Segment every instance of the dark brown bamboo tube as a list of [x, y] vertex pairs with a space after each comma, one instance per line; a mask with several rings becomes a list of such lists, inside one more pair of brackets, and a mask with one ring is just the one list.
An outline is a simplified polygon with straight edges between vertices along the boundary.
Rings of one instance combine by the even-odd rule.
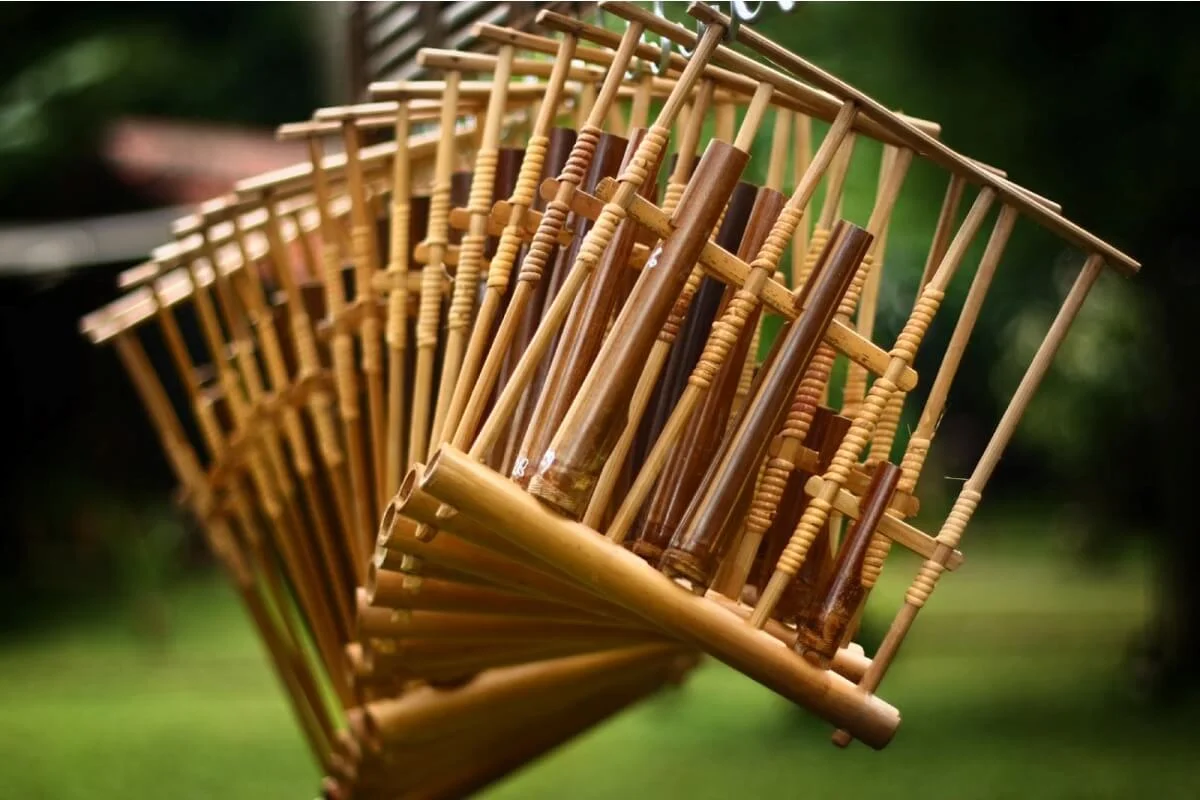
[[[619, 224], [613, 238], [595, 269], [587, 279], [574, 303], [561, 331], [544, 381], [542, 393], [534, 407], [530, 425], [513, 465], [512, 477], [521, 485], [527, 485], [559, 425], [566, 414], [602, 346], [611, 317], [618, 304], [620, 287], [628, 268], [627, 264], [635, 242], [637, 226], [633, 220], [626, 219]], [[644, 127], [631, 132], [617, 174], [628, 168], [646, 135]], [[649, 197], [654, 190], [659, 163], [655, 162], [649, 166], [649, 175], [638, 191], [641, 196]], [[582, 243], [582, 237], [577, 232], [576, 240]]]
[[[679, 444], [670, 457], [649, 501], [642, 529], [633, 545], [634, 551], [655, 565], [669, 543], [688, 503], [698, 489], [705, 470], [716, 454], [729, 420], [730, 404], [740, 376], [743, 362], [748, 354], [759, 311], [755, 308], [714, 379], [711, 387], [685, 429]], [[786, 202], [786, 197], [773, 190], [764, 188], [758, 190], [738, 251], [739, 257], [752, 257], [762, 245]], [[737, 290], [730, 286], [724, 290], [718, 314], [722, 312]], [[704, 331], [703, 340], [707, 340], [708, 331]]]
[[[639, 437], [643, 442], [655, 440], [662, 429], [679, 398], [690, 374], [698, 361], [718, 310], [722, 305], [726, 287], [718, 280], [705, 276], [701, 281], [693, 301], [688, 309], [675, 344], [672, 349], [655, 394], [645, 416], [644, 430]], [[721, 226], [714, 240], [721, 247], [731, 252], [740, 252], [740, 245], [746, 232], [758, 195], [758, 187], [743, 181], [738, 184], [729, 200]], [[636, 448], [632, 461], [635, 471], [640, 465], [643, 448]], [[786, 199], [781, 197], [780, 208]]]
[[692, 501], [676, 536], [662, 558], [661, 567], [669, 576], [690, 581], [696, 591], [707, 588], [729, 542], [721, 533], [727, 530], [735, 505], [755, 479], [771, 439], [780, 426], [795, 390], [873, 238], [863, 229], [847, 224], [843, 235], [829, 245], [825, 266], [803, 312], [789, 329], [779, 348], [779, 355], [763, 377], [734, 434], [726, 440], [706, 482], [706, 490]]
[[[521, 317], [498, 374], [497, 387], [503, 387], [507, 382], [522, 352], [536, 329], [544, 304], [563, 279], [557, 269], [561, 260], [559, 246], [555, 244], [548, 257], [549, 266], [545, 278], [537, 282], [530, 297], [528, 308]], [[511, 461], [520, 442], [518, 437], [525, 431], [532, 408], [526, 400], [540, 390], [546, 369], [541, 369], [534, 377], [529, 390], [518, 406], [508, 427], [485, 456], [484, 461], [497, 470], [506, 473], [511, 469]], [[575, 130], [557, 127], [551, 130], [539, 182], [557, 176], [563, 169], [576, 137]], [[544, 211], [546, 201], [535, 191], [529, 208], [540, 213]], [[523, 245], [512, 258], [512, 263], [519, 263], [528, 252], [528, 245]], [[489, 414], [497, 389], [493, 391], [483, 415]], [[506, 279], [509, 299], [515, 289], [515, 282]], [[575, 224], [573, 213], [568, 220], [568, 226], [572, 228]], [[497, 334], [504, 314], [497, 317]]]
[[[791, 472], [776, 516], [783, 518], [777, 523], [774, 519], [765, 536], [753, 581], [757, 593], [764, 591], [774, 567], [800, 517], [807, 502], [804, 485], [813, 473], [797, 468]], [[835, 547], [832, 534], [831, 525], [827, 523], [814, 542], [811, 554], [783, 594], [773, 617], [790, 624], [799, 612], [811, 599], [832, 568]], [[824, 474], [850, 425], [850, 419], [834, 413], [826, 407], [817, 407], [805, 441], [805, 447], [818, 451], [817, 466], [819, 474]]]
[[747, 153], [715, 139], [708, 146], [673, 218], [678, 227], [657, 249], [643, 269], [629, 298], [613, 326], [613, 334], [606, 341], [530, 483], [529, 493], [573, 518], [581, 514], [607, 457], [624, 427], [626, 411], [647, 357], [699, 255], [748, 161]]
[[[506, 385], [526, 347], [535, 334], [543, 314], [550, 306], [576, 257], [592, 221], [571, 211], [564, 226], [574, 232], [570, 247], [556, 247], [547, 260], [548, 267], [544, 276], [532, 284], [530, 307], [521, 320], [494, 391], [498, 393]], [[504, 474], [511, 472], [532, 420], [535, 405], [543, 392], [553, 358], [543, 358], [539, 364], [522, 396], [504, 435], [498, 438], [496, 448], [503, 448], [499, 463]], [[614, 134], [605, 133], [600, 135], [581, 188], [590, 194], [602, 179], [616, 176], [629, 141]], [[564, 333], [560, 330], [552, 340], [548, 353], [556, 354]]]
[[851, 626], [857, 618], [868, 595], [868, 588], [863, 585], [863, 574], [868, 549], [877, 526], [891, 501], [901, 475], [901, 468], [888, 462], [881, 462], [875, 469], [870, 485], [860, 504], [860, 517], [851, 527], [840, 546], [832, 569], [811, 603], [802, 610], [797, 621], [798, 639], [793, 649], [818, 666], [826, 667], [836, 651], [847, 639]]

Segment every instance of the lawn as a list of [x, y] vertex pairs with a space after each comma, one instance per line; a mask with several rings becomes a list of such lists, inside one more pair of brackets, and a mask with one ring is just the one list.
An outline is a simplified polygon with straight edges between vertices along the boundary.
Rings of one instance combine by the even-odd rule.
[[[1122, 664], [1129, 638], [1148, 612], [1148, 572], [1136, 557], [1100, 571], [1083, 570], [1049, 546], [984, 546], [972, 551], [960, 574], [950, 576], [920, 621], [882, 694], [904, 712], [904, 722], [894, 743], [882, 753], [831, 748], [826, 726], [721, 665], [707, 664], [681, 689], [661, 693], [484, 792], [486, 798], [763, 797], [1080, 798], [1125, 797], [1194, 798], [1200, 796], [1192, 708], [1150, 709], [1139, 704]], [[18, 798], [311, 798], [317, 777], [256, 642], [230, 591], [206, 578], [177, 587], [170, 596], [171, 637], [155, 646], [135, 634], [128, 615], [115, 611], [48, 627], [38, 636], [5, 643], [0, 656], [0, 796]], [[916, 563], [899, 555], [890, 562], [875, 606], [892, 609]]]

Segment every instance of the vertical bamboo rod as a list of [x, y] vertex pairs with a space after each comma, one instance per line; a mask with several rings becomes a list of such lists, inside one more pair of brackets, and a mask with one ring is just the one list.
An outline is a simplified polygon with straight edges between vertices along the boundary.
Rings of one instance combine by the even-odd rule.
[[[344, 532], [359, 584], [365, 576], [374, 529], [373, 498], [366, 444], [363, 437], [357, 372], [354, 362], [354, 340], [347, 314], [347, 308], [337, 221], [332, 216], [332, 194], [323, 164], [323, 149], [319, 140], [313, 135], [308, 142], [322, 243], [321, 258], [326, 304], [326, 313], [332, 323], [331, 352], [335, 388], [348, 454], [348, 467], [354, 514], [353, 521]], [[403, 156], [398, 150], [396, 157], [399, 161]]]
[[499, 154], [500, 125], [507, 107], [507, 95], [515, 49], [510, 45], [503, 45], [500, 49], [488, 104], [482, 127], [482, 139], [475, 157], [468, 210], [470, 217], [468, 228], [461, 241], [448, 318], [446, 339], [429, 451], [430, 455], [443, 440], [443, 428], [453, 433], [459, 419], [449, 416], [451, 402], [464, 361], [487, 240], [487, 227], [491, 208]]
[[426, 239], [429, 255], [423, 270], [416, 330], [417, 355], [411, 409], [409, 444], [410, 465], [428, 449], [431, 420], [430, 406], [433, 390], [433, 378], [443, 295], [443, 272], [445, 255], [449, 240], [449, 223], [451, 180], [455, 154], [455, 128], [458, 115], [460, 72], [448, 70], [440, 123], [440, 137], [436, 152], [428, 228]]
[[[878, 687], [918, 614], [937, 584], [950, 555], [956, 548], [982, 497], [982, 493], [1020, 421], [1092, 287], [1104, 268], [1104, 258], [1093, 253], [1088, 258], [1025, 373], [971, 475], [964, 484], [938, 536], [935, 551], [924, 563], [906, 595], [905, 604], [898, 613], [860, 684], [864, 692], [873, 693]], [[834, 742], [840, 746], [848, 745], [852, 737], [842, 729], [834, 734]]]
[[784, 589], [799, 568], [810, 545], [828, 518], [834, 498], [869, 442], [874, 428], [889, 398], [898, 388], [895, 383], [902, 371], [910, 365], [922, 340], [940, 305], [946, 289], [995, 196], [991, 189], [984, 189], [980, 193], [933, 277], [920, 296], [892, 351], [887, 369], [874, 383], [863, 405], [863, 410], [854, 420], [825, 475], [821, 493], [810, 500], [793, 535], [781, 555], [771, 579], [756, 606], [750, 623], [760, 629], [769, 618]]
[[[464, 420], [482, 419], [484, 406], [494, 390], [504, 355], [554, 248], [570, 210], [570, 202], [585, 176], [602, 132], [601, 126], [608, 110], [612, 106], [643, 29], [639, 23], [631, 23], [623, 34], [610, 69], [584, 122], [579, 128], [577, 138], [560, 178], [556, 196], [548, 203], [521, 266], [516, 286], [484, 368], [468, 402]], [[492, 448], [514, 410], [557, 329], [540, 325], [493, 404], [492, 409], [474, 439], [470, 451], [471, 457], [480, 458]], [[562, 295], [561, 287], [555, 299]]]
[[751, 266], [751, 270], [743, 286], [739, 288], [710, 333], [705, 349], [685, 389], [608, 528], [607, 537], [617, 543], [623, 542], [636, 516], [658, 477], [670, 451], [737, 340], [746, 321], [759, 304], [761, 292], [774, 271], [790, 238], [795, 231], [834, 155], [844, 139], [857, 112], [852, 103], [844, 105], [801, 181], [779, 217]]

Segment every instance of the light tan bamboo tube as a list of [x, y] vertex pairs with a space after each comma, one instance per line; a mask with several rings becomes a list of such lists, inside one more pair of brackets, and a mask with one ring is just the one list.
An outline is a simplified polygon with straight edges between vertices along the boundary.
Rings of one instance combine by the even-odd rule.
[[529, 698], [540, 694], [548, 699], [554, 697], [557, 691], [586, 686], [601, 676], [616, 675], [641, 663], [657, 661], [678, 652], [679, 648], [666, 645], [646, 645], [625, 650], [577, 656], [543, 664], [514, 667], [485, 674], [450, 695], [433, 689], [419, 689], [398, 699], [369, 704], [366, 708], [371, 728], [385, 745], [412, 744], [431, 739], [442, 738], [477, 723], [482, 718], [503, 719], [527, 705]]
[[444, 440], [443, 429], [448, 427], [451, 434], [457, 424], [458, 419], [448, 419], [449, 408], [462, 367], [469, 336], [487, 240], [487, 227], [494, 190], [500, 143], [500, 125], [506, 110], [507, 93], [514, 51], [512, 46], [504, 45], [500, 49], [492, 84], [493, 88], [484, 119], [480, 146], [475, 156], [468, 209], [470, 217], [467, 230], [462, 239], [448, 316], [447, 331], [432, 432], [430, 436], [430, 452]]
[[[312, 324], [293, 273], [276, 208], [271, 194], [267, 191], [262, 198], [266, 219], [264, 232], [275, 273], [285, 296], [287, 315], [298, 367], [297, 384], [318, 379], [322, 370]], [[308, 508], [317, 536], [332, 543], [333, 531], [318, 494], [317, 479], [298, 414], [290, 424], [285, 415], [285, 429], [289, 429], [289, 440], [293, 447], [293, 458], [304, 489]], [[328, 391], [318, 385], [309, 392], [306, 405], [314, 422], [322, 458], [332, 478], [346, 468], [333, 415], [333, 400]], [[259, 276], [254, 269], [247, 273], [255, 281]]]
[[448, 445], [440, 450], [424, 475], [423, 488], [438, 499], [494, 529], [517, 544], [560, 566], [568, 574], [671, 634], [702, 647], [721, 660], [834, 723], [853, 731], [857, 737], [879, 748], [887, 744], [899, 723], [899, 713], [877, 698], [858, 693], [851, 683], [833, 673], [818, 671], [793, 654], [769, 634], [749, 628], [742, 620], [704, 599], [683, 591], [632, 553], [590, 533], [590, 528], [559, 518], [509, 482]]
[[856, 113], [852, 105], [847, 105], [831, 127], [804, 177], [789, 200], [754, 262], [744, 284], [713, 327], [703, 352], [682, 394], [608, 528], [607, 537], [618, 544], [623, 541], [662, 469], [671, 450], [729, 352], [754, 308], [761, 302], [760, 295], [769, 278], [773, 275], [783, 250], [799, 223], [821, 178], [848, 132], [850, 123]]
[[1017, 212], [1010, 206], [1005, 206], [1001, 211], [968, 292], [959, 316], [931, 387], [917, 426], [910, 437], [901, 465], [903, 472], [899, 486], [900, 491], [913, 493], [938, 424], [942, 416], [951, 386], [982, 308], [985, 298], [1011, 232], [1016, 222]]
[[[901, 466], [902, 471], [897, 490], [910, 494], [914, 493], [936, 426], [940, 420], [949, 389], [991, 280], [1016, 221], [1017, 211], [1010, 206], [1005, 206], [998, 216], [975, 276], [934, 382], [917, 430], [912, 435]], [[891, 539], [878, 530], [872, 538], [864, 562], [861, 583], [869, 590], [875, 585], [891, 547]], [[894, 421], [887, 421], [887, 412], [891, 405], [890, 401], [879, 424], [893, 425], [887, 436], [894, 436]], [[873, 454], [872, 459], [877, 463], [885, 450], [891, 451], [886, 444], [880, 448], [881, 455]], [[888, 516], [903, 518], [903, 513], [895, 509], [888, 509]], [[872, 445], [879, 441], [878, 431]], [[893, 398], [904, 394], [898, 391]], [[902, 406], [903, 399], [896, 405]]]
[[[943, 257], [952, 235], [954, 220], [966, 186], [965, 181], [957, 176], [951, 176], [935, 228], [931, 245], [917, 290], [919, 295]], [[890, 458], [890, 453], [903, 411], [906, 392], [897, 392], [890, 397], [877, 426], [867, 458], [867, 464], [871, 465]]]
[[979, 194], [932, 279], [922, 292], [892, 351], [888, 368], [873, 384], [860, 413], [854, 420], [823, 479], [821, 493], [810, 499], [792, 536], [779, 558], [774, 572], [756, 606], [750, 623], [760, 628], [769, 617], [784, 589], [803, 561], [809, 546], [828, 517], [835, 497], [870, 440], [874, 428], [890, 396], [898, 390], [895, 381], [903, 369], [911, 363], [921, 342], [941, 303], [946, 288], [957, 269], [995, 196], [989, 188]]
[[[855, 320], [855, 327], [860, 336], [868, 340], [872, 339], [877, 312], [879, 292], [881, 287], [889, 227], [886, 223], [877, 234], [873, 252], [875, 264], [865, 283]], [[854, 416], [866, 395], [868, 377], [866, 367], [851, 361], [847, 366], [842, 398], [842, 415], [850, 417]], [[896, 149], [885, 145], [882, 152], [879, 179], [880, 186], [886, 179]]]
[[287, 634], [277, 629], [265, 609], [249, 567], [224, 519], [212, 511], [211, 495], [206, 476], [161, 383], [158, 379], [144, 350], [131, 332], [120, 332], [114, 339], [115, 348], [145, 408], [175, 475], [187, 492], [190, 504], [199, 521], [214, 554], [225, 568], [261, 635], [278, 677], [291, 698], [294, 711], [318, 762], [323, 763], [327, 739], [333, 727], [324, 704], [315, 702], [311, 676], [303, 664], [303, 676], [297, 674], [299, 667], [295, 661], [294, 644], [287, 642]]
[[[440, 563], [488, 576], [507, 589], [567, 604], [588, 613], [617, 618], [628, 624], [641, 625], [640, 621], [619, 607], [579, 586], [558, 568], [523, 550], [474, 520], [456, 514], [439, 526], [449, 534], [449, 544], [440, 543], [440, 537], [432, 542], [420, 541], [411, 532], [411, 520], [426, 521], [433, 519], [439, 503], [421, 488], [419, 479], [423, 472], [415, 467], [406, 478], [398, 497], [388, 508], [394, 511], [390, 519], [385, 516], [380, 542], [381, 549], [403, 551], [416, 558], [428, 558], [430, 553], [436, 554]], [[499, 538], [508, 549], [497, 549], [492, 543]]]
[[408, 438], [410, 463], [427, 450], [431, 423], [430, 405], [433, 388], [433, 375], [442, 302], [442, 269], [449, 235], [448, 220], [450, 205], [451, 176], [455, 154], [454, 131], [458, 113], [458, 87], [461, 76], [457, 71], [447, 72], [446, 91], [440, 125], [440, 134], [435, 164], [427, 235], [425, 240], [429, 247], [429, 259], [422, 272], [422, 283], [416, 333], [417, 357], [411, 408], [410, 433]]
[[[906, 595], [904, 604], [894, 620], [860, 685], [862, 690], [869, 693], [877, 689], [915, 619], [936, 586], [950, 555], [957, 546], [982, 497], [982, 493], [1039, 385], [1049, 369], [1057, 351], [1066, 337], [1091, 288], [1103, 270], [1105, 262], [1101, 254], [1092, 254], [1088, 258], [1020, 382], [974, 470], [963, 486], [936, 539], [938, 544], [933, 556], [925, 561]], [[834, 743], [846, 747], [854, 734], [843, 729], [834, 734]]]
[[[249, 454], [247, 470], [268, 520], [273, 542], [297, 591], [298, 598], [309, 617], [308, 623], [327, 669], [337, 661], [339, 647], [339, 637], [333, 620], [325, 611], [327, 607], [317, 593], [322, 584], [307, 551], [297, 540], [302, 535], [295, 514], [288, 515], [260, 454], [253, 448]], [[228, 455], [227, 443], [209, 398], [204, 397], [199, 388], [196, 370], [170, 306], [162, 302], [156, 283], [152, 278], [149, 295], [154, 305], [168, 351], [193, 405], [202, 436], [216, 463], [222, 463]], [[250, 505], [235, 475], [229, 489], [232, 508], [239, 522], [251, 538], [262, 541]], [[348, 687], [334, 680], [334, 685], [342, 701], [349, 700]]]
[[367, 390], [368, 424], [373, 481], [373, 516], [378, 516], [390, 495], [386, 483], [386, 409], [384, 397], [382, 339], [378, 305], [372, 281], [381, 267], [374, 219], [369, 207], [361, 159], [361, 132], [354, 118], [347, 118], [342, 122], [342, 138], [346, 156], [345, 178], [346, 192], [350, 200], [350, 254], [354, 263], [355, 287], [354, 303], [359, 315], [359, 334], [362, 359], [361, 368]]
[[577, 610], [568, 604], [504, 590], [428, 578], [382, 569], [372, 569], [365, 591], [371, 606], [394, 610], [457, 612], [473, 614], [487, 614], [505, 617], [562, 621], [604, 621], [604, 618]]
[[390, 495], [398, 489], [406, 466], [404, 443], [405, 438], [408, 319], [408, 294], [407, 287], [411, 209], [411, 166], [407, 147], [410, 134], [409, 112], [406, 101], [399, 101], [394, 124], [394, 136], [397, 146], [393, 164], [388, 274], [391, 286], [387, 296], [387, 312], [384, 335], [388, 346], [388, 389], [386, 442], [382, 445], [385, 450], [385, 487]]

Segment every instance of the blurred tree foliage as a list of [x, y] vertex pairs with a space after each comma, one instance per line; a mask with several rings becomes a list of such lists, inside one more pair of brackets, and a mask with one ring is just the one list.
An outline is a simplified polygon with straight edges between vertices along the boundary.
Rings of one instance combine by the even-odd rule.
[[42, 3], [10, 3], [0, 8], [0, 26], [7, 34], [0, 55], [0, 216], [26, 218], [114, 212], [138, 206], [140, 200], [108, 175], [98, 160], [99, 143], [107, 125], [120, 114], [268, 125], [307, 115], [316, 103], [320, 82], [313, 50], [313, 22], [302, 5], [291, 3], [87, 3], [64, 7]]
[[[1144, 271], [1131, 281], [1109, 273], [1099, 282], [1031, 410], [997, 479], [997, 489], [1035, 493], [1048, 486], [1059, 504], [1072, 501], [1084, 514], [1094, 541], [1153, 539], [1162, 557], [1162, 621], [1150, 638], [1153, 687], [1177, 687], [1197, 654], [1200, 591], [1190, 574], [1200, 556], [1191, 493], [1198, 470], [1191, 452], [1200, 442], [1194, 405], [1199, 396], [1195, 323], [1200, 317], [1194, 196], [1200, 158], [1194, 135], [1200, 120], [1200, 52], [1190, 42], [1200, 15], [1189, 5], [1075, 4], [804, 4], [785, 19], [769, 2], [758, 28], [890, 105], [943, 123], [943, 140], [956, 149], [1006, 170], [1014, 180], [1062, 204], [1065, 215], [1143, 261]], [[1026, 225], [1009, 248], [942, 425], [960, 431], [996, 419], [1080, 262]], [[960, 461], [952, 455], [947, 474], [964, 475], [983, 444], [977, 440]], [[928, 194], [926, 235], [940, 199], [940, 188]], [[899, 253], [887, 263], [894, 284], [896, 268], [917, 261]], [[965, 290], [961, 276], [951, 297], [956, 304]], [[899, 314], [883, 329], [895, 330]]]
[[[118, 180], [103, 161], [101, 146], [108, 124], [126, 115], [271, 127], [285, 121], [307, 117], [319, 102], [320, 77], [310, 8], [297, 3], [143, 3], [77, 4], [11, 3], [0, 7], [5, 44], [0, 50], [0, 220], [8, 222], [108, 214], [149, 207], [155, 202]], [[5, 445], [0, 461], [0, 505], [6, 512], [0, 531], [0, 624], [64, 606], [78, 608], [115, 583], [135, 605], [143, 603], [184, 555], [184, 543], [167, 531], [170, 477], [153, 434], [139, 412], [139, 403], [109, 348], [92, 348], [77, 331], [78, 318], [115, 296], [114, 277], [123, 264], [73, 273], [71, 280], [0, 278], [0, 374], [10, 390], [0, 393], [0, 418], [5, 419]]]

